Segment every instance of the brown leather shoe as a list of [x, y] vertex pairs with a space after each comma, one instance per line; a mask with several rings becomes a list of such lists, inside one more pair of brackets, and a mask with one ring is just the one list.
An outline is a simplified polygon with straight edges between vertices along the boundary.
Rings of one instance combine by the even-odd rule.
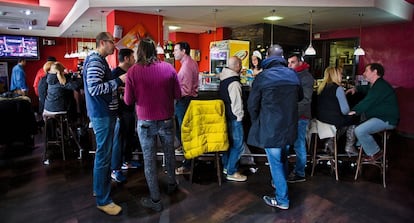
[[383, 151], [381, 150], [375, 154], [371, 156], [368, 156], [364, 157], [362, 161], [365, 162], [373, 162], [383, 157]]

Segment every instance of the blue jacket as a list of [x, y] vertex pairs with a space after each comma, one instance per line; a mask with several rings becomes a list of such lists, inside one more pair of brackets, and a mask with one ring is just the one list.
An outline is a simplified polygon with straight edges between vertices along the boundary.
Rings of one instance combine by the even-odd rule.
[[11, 80], [10, 91], [18, 90], [27, 91], [28, 91], [28, 87], [26, 83], [25, 74], [23, 67], [21, 64], [18, 64], [14, 66], [12, 70]]
[[264, 70], [255, 78], [248, 100], [248, 110], [250, 114], [252, 125], [249, 132], [247, 144], [261, 148], [280, 148], [288, 145], [292, 145], [295, 141], [297, 132], [298, 114], [298, 101], [304, 97], [299, 78], [294, 70], [290, 69], [286, 66], [286, 61], [281, 57], [270, 57], [262, 61], [262, 66]]
[[66, 111], [68, 110], [68, 105], [70, 100], [73, 96], [73, 91], [77, 89], [81, 86], [82, 82], [81, 78], [76, 78], [75, 80], [71, 80], [71, 78], [67, 78], [67, 81], [65, 85], [61, 85], [56, 74], [48, 73], [46, 77], [47, 88], [47, 92], [44, 104], [44, 109], [51, 112]]

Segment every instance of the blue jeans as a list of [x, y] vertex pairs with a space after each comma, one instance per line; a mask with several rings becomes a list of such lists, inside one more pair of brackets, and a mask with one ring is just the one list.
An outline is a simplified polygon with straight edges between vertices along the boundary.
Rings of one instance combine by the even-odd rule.
[[113, 144], [112, 154], [111, 165], [111, 169], [114, 170], [120, 170], [122, 165], [122, 158], [124, 153], [125, 143], [124, 137], [123, 134], [122, 135], [120, 131], [121, 127], [121, 122], [119, 118], [117, 118], [116, 121], [114, 133]]
[[230, 147], [227, 152], [223, 154], [222, 159], [223, 168], [227, 169], [227, 174], [229, 175], [233, 175], [237, 170], [238, 165], [237, 164], [240, 158], [244, 151], [243, 143], [244, 135], [243, 130], [243, 126], [241, 121], [233, 120], [227, 122], [228, 130], [228, 134], [230, 142]]
[[377, 118], [372, 118], [358, 125], [355, 129], [355, 136], [356, 136], [364, 151], [367, 155], [371, 156], [377, 153], [380, 149], [372, 134], [385, 130], [395, 129], [395, 126], [389, 124], [389, 123]]
[[284, 148], [265, 148], [267, 156], [274, 185], [275, 185], [275, 198], [278, 204], [285, 206], [289, 206], [288, 189], [286, 177], [287, 177], [288, 167], [288, 162], [287, 158], [289, 151], [289, 145]]
[[307, 156], [306, 149], [306, 137], [307, 129], [309, 121], [308, 119], [299, 119], [298, 124], [298, 129], [297, 138], [294, 144], [294, 148], [296, 155], [296, 162], [294, 171], [295, 175], [302, 177], [305, 177], [305, 167], [307, 159], [306, 154]]
[[95, 118], [91, 117], [90, 119], [94, 131], [96, 142], [96, 149], [94, 165], [93, 174], [93, 189], [96, 194], [96, 201], [98, 206], [106, 205], [112, 202], [112, 199], [110, 198], [111, 184], [110, 176], [111, 170], [111, 158], [113, 142], [113, 138], [115, 122], [115, 117], [109, 117]]
[[156, 121], [148, 120], [138, 120], [137, 130], [139, 138], [141, 143], [141, 147], [143, 152], [144, 166], [144, 171], [151, 198], [154, 200], [160, 200], [160, 194], [158, 181], [157, 162], [156, 154], [157, 150], [157, 136], [158, 136], [162, 145], [162, 149], [164, 153], [169, 184], [176, 184], [175, 173], [175, 163], [174, 140], [174, 123], [173, 119], [168, 119], [166, 120], [160, 120]]

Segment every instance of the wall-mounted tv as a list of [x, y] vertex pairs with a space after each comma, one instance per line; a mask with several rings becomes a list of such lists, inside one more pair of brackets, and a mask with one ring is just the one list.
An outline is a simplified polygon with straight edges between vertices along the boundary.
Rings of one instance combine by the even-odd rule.
[[19, 58], [24, 58], [27, 60], [40, 60], [39, 47], [39, 37], [27, 36], [10, 35], [6, 35], [0, 34], [0, 60], [11, 60]]

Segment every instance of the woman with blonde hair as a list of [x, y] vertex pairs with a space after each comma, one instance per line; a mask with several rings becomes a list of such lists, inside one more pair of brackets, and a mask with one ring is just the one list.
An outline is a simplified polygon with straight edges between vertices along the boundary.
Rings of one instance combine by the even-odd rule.
[[[354, 147], [355, 140], [354, 129], [358, 121], [355, 117], [347, 115], [350, 110], [350, 108], [345, 95], [345, 92], [341, 84], [342, 80], [342, 68], [329, 67], [325, 69], [323, 80], [319, 86], [317, 92], [317, 119], [322, 122], [335, 125], [338, 130], [339, 136], [346, 132], [347, 141], [346, 141], [345, 150], [349, 156], [357, 154], [357, 152]], [[333, 146], [331, 141], [327, 141], [327, 148], [332, 151]]]

